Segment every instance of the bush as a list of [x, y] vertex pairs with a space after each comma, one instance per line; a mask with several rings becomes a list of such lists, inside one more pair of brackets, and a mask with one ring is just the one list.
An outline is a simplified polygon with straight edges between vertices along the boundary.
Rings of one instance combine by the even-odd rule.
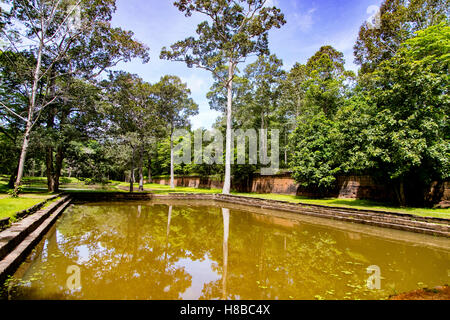
[[85, 186], [86, 185], [92, 185], [96, 183], [92, 180], [94, 179], [88, 178], [84, 179]]

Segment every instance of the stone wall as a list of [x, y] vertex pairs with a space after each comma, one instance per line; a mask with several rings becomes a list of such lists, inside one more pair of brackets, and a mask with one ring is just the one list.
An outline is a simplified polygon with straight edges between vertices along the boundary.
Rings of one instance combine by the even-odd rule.
[[[311, 196], [313, 197], [319, 195], [315, 190], [303, 188], [292, 178], [290, 174], [282, 174], [284, 175], [260, 176], [261, 175], [254, 176], [249, 185], [251, 187], [237, 185], [232, 183], [233, 189], [241, 190], [245, 192], [260, 193], [269, 193], [293, 195]], [[377, 185], [369, 176], [348, 176], [338, 178], [336, 189], [331, 191], [329, 196], [344, 198], [361, 198], [384, 199], [390, 195], [383, 186]], [[201, 177], [176, 177], [174, 181], [176, 186], [180, 187], [203, 188], [214, 188], [221, 189], [223, 186], [223, 182], [209, 178]], [[158, 184], [169, 185], [170, 179], [154, 179], [153, 182]]]
[[[223, 182], [212, 179], [208, 177], [200, 177], [191, 176], [187, 177], [175, 177], [174, 182], [175, 186], [178, 187], [202, 188], [210, 189], [214, 188], [221, 189], [223, 188]], [[170, 179], [153, 179], [152, 182], [157, 184], [166, 185], [170, 185]]]
[[[255, 175], [247, 186], [232, 184], [232, 189], [244, 192], [261, 193], [269, 193], [293, 195], [312, 197], [325, 196], [346, 199], [365, 199], [379, 201], [395, 201], [395, 194], [388, 186], [377, 183], [374, 179], [369, 176], [341, 176], [337, 178], [336, 187], [325, 195], [321, 194], [316, 190], [309, 188], [304, 188], [297, 184], [290, 174], [284, 174], [280, 175], [266, 176]], [[213, 188], [222, 189], [224, 182], [205, 177], [175, 177], [175, 186], [198, 188]], [[436, 183], [431, 184], [430, 192], [425, 195], [425, 200], [431, 203], [441, 203], [442, 207], [450, 204], [450, 182]], [[158, 184], [169, 185], [170, 179], [154, 179], [153, 182]]]

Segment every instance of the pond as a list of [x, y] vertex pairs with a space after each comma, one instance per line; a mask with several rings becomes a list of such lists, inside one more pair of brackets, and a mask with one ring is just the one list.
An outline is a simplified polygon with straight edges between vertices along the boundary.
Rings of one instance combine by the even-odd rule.
[[248, 300], [271, 299], [383, 299], [392, 294], [449, 283], [450, 265], [450, 240], [441, 238], [393, 230], [217, 202], [155, 200], [149, 201], [78, 203], [69, 207], [17, 271], [10, 283], [9, 299], [244, 299]]

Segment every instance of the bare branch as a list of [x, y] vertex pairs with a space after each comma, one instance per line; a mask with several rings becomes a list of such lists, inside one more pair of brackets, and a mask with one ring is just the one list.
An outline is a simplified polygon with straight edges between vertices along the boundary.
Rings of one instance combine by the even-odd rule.
[[57, 96], [55, 96], [52, 100], [48, 102], [43, 106], [40, 108], [39, 112], [31, 126], [31, 128], [33, 128], [39, 119], [41, 115], [41, 114], [45, 107], [46, 107], [52, 103], [57, 99]]
[[[32, 27], [33, 32], [40, 41], [41, 39], [41, 35], [37, 32], [38, 28], [37, 27], [34, 23], [30, 13], [27, 7], [27, 4], [23, 4], [24, 9], [25, 7], [25, 12]], [[22, 3], [24, 2], [22, 1], [21, 1]], [[41, 31], [43, 31], [42, 28]], [[43, 32], [42, 35], [43, 37]]]
[[60, 31], [74, 11], [76, 7], [77, 7], [81, 4], [81, 0], [79, 0], [75, 6], [73, 6], [72, 10], [66, 15], [63, 21], [60, 25], [58, 29], [54, 32], [53, 36], [46, 40], [46, 44], [47, 43], [51, 41], [58, 35]]
[[18, 114], [4, 104], [5, 103], [0, 102], [0, 105], [6, 109], [8, 111], [20, 119], [25, 122], [29, 121], [28, 120]]
[[10, 135], [4, 128], [0, 126], [0, 131], [8, 138], [14, 142], [17, 140], [13, 138], [14, 137]]

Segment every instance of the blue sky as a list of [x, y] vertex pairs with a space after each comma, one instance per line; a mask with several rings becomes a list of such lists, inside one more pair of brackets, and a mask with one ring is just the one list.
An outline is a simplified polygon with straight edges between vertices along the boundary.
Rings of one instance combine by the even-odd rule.
[[[212, 84], [211, 74], [203, 70], [186, 68], [185, 63], [160, 60], [159, 56], [161, 48], [195, 34], [197, 24], [206, 19], [202, 15], [197, 15], [187, 18], [173, 6], [173, 0], [117, 0], [117, 11], [113, 18], [113, 24], [134, 32], [137, 39], [150, 47], [151, 63], [143, 64], [138, 60], [123, 64], [119, 64], [116, 69], [125, 70], [139, 75], [146, 81], [153, 83], [158, 81], [165, 74], [176, 75], [187, 83], [192, 92], [192, 96], [199, 105], [199, 115], [190, 119], [194, 128], [210, 128], [219, 113], [210, 109], [206, 98], [206, 94]], [[271, 31], [269, 37], [271, 53], [276, 54], [284, 63], [284, 67], [287, 71], [297, 62], [304, 63], [323, 45], [331, 45], [344, 53], [348, 69], [357, 70], [357, 66], [353, 62], [353, 46], [356, 40], [361, 24], [371, 17], [374, 8], [381, 4], [382, 0], [269, 0], [269, 4], [273, 4], [280, 8], [284, 14], [287, 22], [282, 28]]]

